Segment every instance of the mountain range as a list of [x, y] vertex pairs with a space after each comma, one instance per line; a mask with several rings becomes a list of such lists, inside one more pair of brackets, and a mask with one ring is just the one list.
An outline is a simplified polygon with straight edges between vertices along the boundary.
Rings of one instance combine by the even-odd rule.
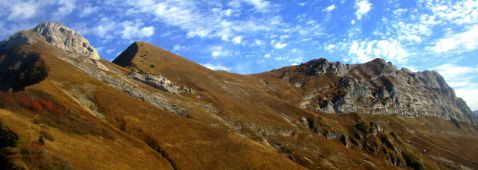
[[187, 59], [145, 42], [134, 42], [111, 62], [101, 58], [94, 47], [83, 37], [74, 30], [55, 22], [47, 22], [28, 30], [20, 31], [0, 43], [0, 169], [358, 169], [478, 169], [478, 121], [464, 101], [456, 96], [454, 91], [436, 71], [413, 72], [405, 68], [399, 69], [383, 59], [377, 59], [361, 64], [346, 64], [319, 59], [262, 73], [246, 75], [211, 70]]

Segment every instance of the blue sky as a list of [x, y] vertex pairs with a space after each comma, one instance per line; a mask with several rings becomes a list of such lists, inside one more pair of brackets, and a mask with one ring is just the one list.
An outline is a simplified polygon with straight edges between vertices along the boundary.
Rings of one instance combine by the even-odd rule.
[[240, 73], [257, 73], [285, 66], [297, 64], [316, 58], [321, 58], [348, 63], [362, 63], [378, 57], [388, 60], [400, 67], [405, 67], [415, 71], [424, 70], [435, 70], [444, 76], [450, 86], [454, 88], [458, 96], [464, 98], [472, 109], [478, 109], [478, 0], [338, 0], [222, 0], [106, 0], [102, 1], [88, 0], [25, 0], [0, 0], [0, 38], [4, 39], [18, 30], [30, 28], [44, 21], [51, 20], [58, 21], [80, 32], [97, 48], [104, 59], [112, 60], [124, 49], [135, 40], [146, 41], [171, 51], [210, 68]]

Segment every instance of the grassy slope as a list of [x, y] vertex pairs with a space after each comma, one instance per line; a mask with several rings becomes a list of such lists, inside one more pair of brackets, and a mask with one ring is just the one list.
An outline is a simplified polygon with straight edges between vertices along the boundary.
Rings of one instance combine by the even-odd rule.
[[[51, 128], [50, 133], [59, 139], [45, 145], [48, 150], [60, 155], [74, 167], [80, 169], [129, 169], [133, 167], [141, 169], [166, 169], [171, 166], [180, 169], [223, 169], [227, 168], [242, 169], [256, 169], [260, 168], [273, 169], [278, 167], [288, 169], [303, 169], [299, 165], [281, 155], [271, 148], [265, 147], [253, 141], [233, 133], [229, 133], [223, 129], [209, 126], [197, 121], [178, 116], [142, 102], [108, 86], [103, 82], [93, 79], [82, 73], [69, 64], [57, 58], [55, 53], [50, 52], [47, 47], [37, 46], [26, 50], [40, 51], [50, 70], [49, 76], [46, 80], [27, 89], [45, 92], [80, 116], [81, 118], [95, 122], [97, 126], [105, 129], [112, 135], [113, 139], [105, 138], [101, 136], [89, 135], [77, 136], [58, 129]], [[96, 108], [105, 115], [106, 119], [102, 121], [89, 113], [88, 109], [80, 105], [64, 92], [70, 92], [80, 88], [80, 91], [89, 91], [88, 97], [96, 103]], [[27, 137], [27, 132], [19, 129], [25, 124], [30, 124], [31, 120], [28, 116], [20, 119], [9, 125], [19, 133], [23, 140], [27, 143], [36, 139]], [[4, 119], [9, 119], [15, 114], [5, 113]], [[44, 125], [38, 125], [38, 128], [50, 128]]]

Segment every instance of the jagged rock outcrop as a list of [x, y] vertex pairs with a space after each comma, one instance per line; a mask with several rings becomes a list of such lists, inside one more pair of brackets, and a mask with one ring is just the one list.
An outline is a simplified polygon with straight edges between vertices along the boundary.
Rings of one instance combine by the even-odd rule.
[[159, 75], [155, 76], [156, 75], [147, 74], [143, 74], [135, 72], [131, 72], [130, 76], [134, 79], [142, 82], [156, 88], [172, 93], [177, 94], [187, 93], [191, 93], [194, 91], [190, 88], [188, 88], [184, 86], [179, 86], [177, 85], [173, 82], [163, 76]]
[[[398, 114], [409, 117], [422, 116], [434, 116], [449, 119], [455, 119], [463, 121], [471, 121], [471, 111], [463, 100], [457, 97], [453, 89], [447, 85], [443, 77], [434, 71], [424, 71], [414, 73], [407, 69], [398, 69], [391, 63], [381, 59], [376, 59], [364, 64], [347, 65], [336, 62], [329, 62], [324, 59], [318, 59], [303, 64], [291, 72], [285, 73], [282, 79], [288, 81], [292, 84], [296, 84], [299, 79], [294, 77], [299, 73], [311, 77], [319, 77], [326, 74], [330, 76], [336, 77], [336, 81], [331, 82], [328, 86], [315, 88], [306, 92], [300, 104], [300, 107], [322, 112], [335, 113], [359, 112], [373, 114]], [[307, 83], [310, 79], [301, 78], [302, 84]]]
[[350, 68], [350, 65], [342, 64], [338, 62], [329, 62], [325, 59], [321, 58], [323, 59], [317, 59], [313, 60], [310, 62], [304, 63], [303, 66], [298, 69], [298, 72], [302, 72], [306, 75], [312, 76], [311, 75], [319, 76], [324, 74], [329, 73], [335, 74], [339, 76], [342, 76], [347, 73]]
[[0, 43], [0, 49], [9, 49], [13, 47], [17, 47], [24, 44], [32, 44], [39, 41], [43, 40], [50, 45], [70, 53], [74, 55], [69, 57], [84, 57], [96, 60], [101, 59], [97, 52], [97, 50], [90, 45], [89, 41], [82, 37], [80, 34], [69, 28], [60, 24], [53, 22], [47, 22], [41, 24], [30, 30], [21, 31], [15, 34], [6, 40]]

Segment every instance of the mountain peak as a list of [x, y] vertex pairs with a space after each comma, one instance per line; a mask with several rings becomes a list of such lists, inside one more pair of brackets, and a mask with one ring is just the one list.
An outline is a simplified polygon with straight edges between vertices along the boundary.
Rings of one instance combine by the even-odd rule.
[[22, 31], [16, 33], [6, 40], [0, 44], [0, 48], [4, 49], [8, 49], [20, 46], [26, 44], [33, 44], [39, 41], [43, 41], [52, 46], [60, 49], [74, 54], [73, 56], [77, 57], [77, 56], [90, 58], [96, 60], [100, 59], [96, 49], [90, 45], [89, 41], [72, 29], [59, 23], [50, 21], [48, 22], [42, 23], [31, 29]]

